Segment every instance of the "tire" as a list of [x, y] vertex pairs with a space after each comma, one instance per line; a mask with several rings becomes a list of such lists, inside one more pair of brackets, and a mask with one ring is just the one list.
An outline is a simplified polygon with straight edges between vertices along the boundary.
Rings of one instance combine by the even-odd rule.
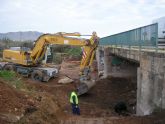
[[10, 71], [14, 71], [14, 66], [12, 65], [5, 65], [3, 68], [3, 70]]
[[39, 81], [43, 81], [43, 74], [40, 70], [36, 70], [32, 72], [31, 77], [33, 80]]
[[1, 64], [0, 66], [0, 70], [4, 69], [3, 68]]

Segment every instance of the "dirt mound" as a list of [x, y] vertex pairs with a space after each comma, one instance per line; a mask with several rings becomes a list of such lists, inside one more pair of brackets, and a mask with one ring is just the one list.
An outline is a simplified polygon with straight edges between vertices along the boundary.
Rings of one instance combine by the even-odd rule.
[[17, 122], [18, 124], [27, 123], [46, 124], [57, 124], [59, 123], [59, 119], [61, 118], [65, 118], [65, 115], [62, 110], [61, 112], [61, 107], [59, 103], [58, 105], [57, 99], [53, 96], [52, 95], [45, 92], [46, 93], [41, 93], [39, 94], [40, 98], [40, 102], [38, 106], [36, 111], [32, 113], [28, 113]]
[[9, 86], [2, 81], [0, 81], [0, 123], [3, 124], [16, 122], [18, 120], [23, 116], [25, 110], [28, 105], [28, 97], [22, 92], [18, 91], [14, 88], [10, 86]]
[[56, 99], [55, 102], [58, 103], [61, 107], [61, 111], [68, 111], [66, 112], [70, 111], [69, 96], [70, 92], [74, 89], [75, 89], [74, 83], [68, 84], [59, 84], [57, 80], [55, 78], [54, 80], [50, 80], [52, 81], [46, 83], [42, 83], [36, 82], [29, 80], [25, 83], [27, 83], [33, 86], [35, 86], [35, 88], [36, 92], [45, 93], [47, 93], [51, 95], [49, 96], [54, 95], [52, 96]]
[[12, 113], [16, 115], [21, 115], [27, 103], [27, 99], [24, 94], [9, 86], [1, 81], [0, 82], [0, 106], [1, 110], [0, 108], [0, 113]]
[[[9, 86], [3, 82], [1, 80], [0, 85], [0, 124], [19, 123], [37, 123], [41, 124], [50, 123], [56, 123], [58, 124], [59, 119], [62, 118], [66, 118], [63, 107], [66, 104], [60, 105], [66, 101], [67, 100], [63, 100], [68, 96], [63, 95], [61, 98], [60, 95], [65, 94], [59, 90], [58, 91], [59, 88], [46, 87], [45, 85], [42, 86], [37, 89], [34, 93], [30, 94], [26, 93], [27, 92], [18, 91], [14, 88]], [[53, 95], [49, 93], [54, 93], [58, 93]], [[62, 103], [58, 102], [61, 101]]]

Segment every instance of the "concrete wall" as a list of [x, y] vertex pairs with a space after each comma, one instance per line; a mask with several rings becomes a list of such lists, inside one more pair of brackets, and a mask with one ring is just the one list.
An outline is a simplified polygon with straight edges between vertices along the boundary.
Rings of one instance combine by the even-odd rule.
[[[97, 58], [100, 58], [97, 60], [101, 60], [101, 57], [103, 57], [104, 62], [103, 73], [103, 77], [107, 77], [108, 75], [112, 75], [112, 69], [111, 62], [113, 55], [125, 58], [131, 61], [139, 62], [140, 66], [137, 70], [137, 107], [136, 109], [137, 115], [148, 115], [155, 111], [162, 110], [160, 109], [165, 109], [165, 53], [158, 53], [146, 51], [132, 50], [120, 48], [100, 47], [99, 46], [99, 51], [103, 51], [104, 51], [104, 55], [105, 56], [100, 56], [99, 52], [97, 54]], [[98, 64], [101, 68], [101, 64], [99, 61]], [[123, 76], [126, 73], [122, 73]], [[101, 71], [103, 70], [99, 70], [97, 71]]]

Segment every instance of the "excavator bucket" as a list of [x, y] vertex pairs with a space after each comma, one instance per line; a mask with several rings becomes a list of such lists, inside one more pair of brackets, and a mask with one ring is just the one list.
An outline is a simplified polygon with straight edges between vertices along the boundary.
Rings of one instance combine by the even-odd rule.
[[77, 93], [78, 95], [82, 95], [86, 93], [94, 86], [96, 82], [93, 80], [88, 80], [81, 82], [77, 87]]

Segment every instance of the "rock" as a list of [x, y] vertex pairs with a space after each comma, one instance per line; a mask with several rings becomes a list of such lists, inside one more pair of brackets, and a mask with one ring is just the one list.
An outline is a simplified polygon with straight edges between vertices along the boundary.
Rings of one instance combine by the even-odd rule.
[[117, 102], [114, 107], [115, 112], [119, 114], [120, 115], [121, 115], [125, 112], [127, 111], [127, 107], [125, 102], [121, 101], [119, 102]]
[[7, 121], [11, 123], [18, 122], [16, 121], [20, 120], [21, 116], [13, 115], [15, 114], [0, 114], [0, 118]]
[[26, 115], [34, 112], [38, 110], [37, 109], [35, 106], [28, 106], [25, 110], [24, 114]]
[[73, 80], [67, 77], [65, 77], [61, 79], [57, 82], [63, 84], [67, 84], [73, 82]]
[[36, 99], [37, 101], [41, 102], [42, 98], [42, 96], [37, 96]]
[[16, 108], [13, 110], [18, 111], [18, 109]]
[[66, 110], [64, 110], [64, 113], [68, 113], [68, 111]]
[[28, 105], [33, 106], [35, 105], [35, 103], [33, 99], [29, 99], [28, 100], [27, 99]]
[[29, 98], [29, 97], [26, 93], [25, 98]]

